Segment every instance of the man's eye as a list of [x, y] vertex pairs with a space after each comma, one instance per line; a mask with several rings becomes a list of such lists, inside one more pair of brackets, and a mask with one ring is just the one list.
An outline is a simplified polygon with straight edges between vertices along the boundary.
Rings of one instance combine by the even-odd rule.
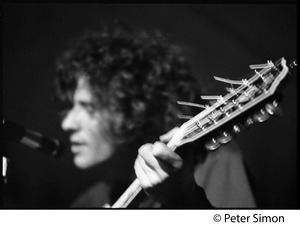
[[91, 106], [87, 106], [86, 109], [89, 113], [94, 113], [95, 112], [95, 108]]
[[96, 107], [92, 104], [83, 104], [83, 106], [87, 111], [87, 112], [91, 114], [95, 113], [96, 109]]

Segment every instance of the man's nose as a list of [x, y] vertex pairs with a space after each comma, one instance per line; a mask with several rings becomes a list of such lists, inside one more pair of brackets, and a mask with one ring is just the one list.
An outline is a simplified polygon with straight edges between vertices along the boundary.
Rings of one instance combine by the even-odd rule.
[[79, 125], [79, 120], [77, 116], [76, 111], [73, 107], [71, 110], [69, 110], [65, 116], [62, 121], [61, 126], [64, 131], [74, 131], [78, 129]]

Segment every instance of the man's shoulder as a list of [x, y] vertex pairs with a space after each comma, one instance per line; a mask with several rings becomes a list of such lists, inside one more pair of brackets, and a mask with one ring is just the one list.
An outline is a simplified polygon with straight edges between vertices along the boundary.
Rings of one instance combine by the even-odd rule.
[[71, 205], [71, 208], [101, 208], [106, 205], [109, 201], [109, 197], [110, 187], [106, 184], [102, 182], [98, 182], [89, 187], [83, 192], [79, 195]]

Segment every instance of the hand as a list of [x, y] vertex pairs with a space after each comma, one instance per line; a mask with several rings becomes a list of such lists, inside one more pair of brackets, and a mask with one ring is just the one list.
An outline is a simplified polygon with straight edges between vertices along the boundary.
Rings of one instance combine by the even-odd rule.
[[176, 132], [177, 128], [176, 128], [165, 134], [160, 137], [161, 142], [156, 142], [153, 144], [146, 144], [140, 147], [137, 158], [135, 162], [135, 171], [141, 185], [147, 194], [155, 200], [164, 204], [167, 206], [172, 206], [183, 200], [187, 201], [189, 196], [192, 195], [195, 187], [195, 183], [193, 175], [193, 162], [191, 152], [185, 154], [185, 158], [183, 159], [177, 154], [169, 148], [163, 142], [167, 143]]

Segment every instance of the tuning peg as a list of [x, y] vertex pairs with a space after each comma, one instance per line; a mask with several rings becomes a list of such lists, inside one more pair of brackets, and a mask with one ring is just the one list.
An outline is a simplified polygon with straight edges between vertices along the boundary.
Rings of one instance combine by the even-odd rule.
[[261, 69], [266, 68], [273, 67], [274, 64], [270, 61], [266, 62], [268, 63], [262, 64], [257, 64], [249, 65], [250, 69]]
[[205, 148], [208, 150], [212, 151], [218, 149], [216, 148], [220, 147], [220, 143], [218, 141], [217, 142], [215, 138], [212, 138], [210, 141], [205, 144]]
[[229, 142], [232, 138], [232, 136], [228, 133], [225, 131], [218, 137], [218, 140], [221, 144], [225, 144]]
[[200, 108], [205, 109], [206, 107], [207, 106], [195, 103], [188, 102], [182, 101], [177, 101], [177, 104], [182, 105], [191, 106]]
[[238, 124], [237, 124], [233, 126], [232, 129], [235, 134], [236, 132], [236, 134], [241, 132], [241, 126]]
[[288, 65], [292, 68], [298, 67], [297, 66], [297, 62], [298, 61], [294, 60]]
[[282, 110], [279, 107], [277, 102], [275, 101], [272, 102], [274, 103], [267, 103], [265, 107], [266, 111], [271, 115], [280, 115], [282, 114]]
[[227, 83], [233, 85], [231, 84], [239, 85], [243, 85], [245, 82], [245, 80], [235, 80], [227, 79], [215, 76], [214, 75], [214, 79], [221, 82]]
[[188, 120], [192, 118], [192, 116], [184, 115], [179, 115], [181, 114], [177, 115], [178, 118], [183, 119], [184, 119]]
[[270, 115], [263, 109], [261, 109], [260, 112], [259, 112], [255, 114], [254, 113], [253, 119], [258, 122], [264, 122], [269, 119]]
[[244, 124], [248, 127], [252, 125], [253, 123], [254, 125], [254, 122], [252, 118], [250, 117], [248, 117], [245, 122]]

